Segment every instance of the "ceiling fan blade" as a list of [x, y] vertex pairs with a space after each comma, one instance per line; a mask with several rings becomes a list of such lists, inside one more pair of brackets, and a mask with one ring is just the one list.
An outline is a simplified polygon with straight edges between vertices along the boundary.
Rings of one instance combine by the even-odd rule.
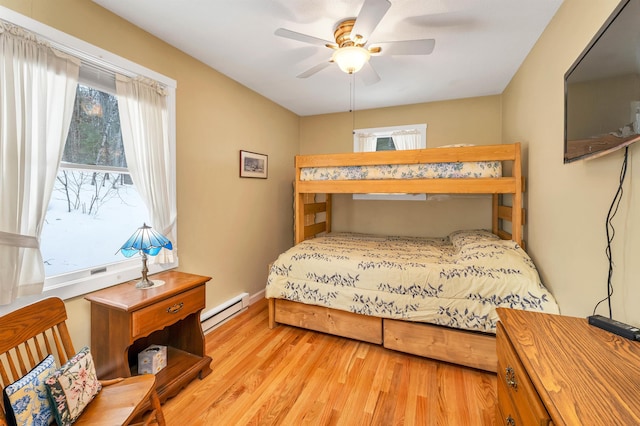
[[419, 40], [412, 40], [389, 42], [385, 42], [375, 43], [375, 46], [381, 48], [380, 55], [428, 55], [434, 50], [435, 44], [435, 39], [421, 39]]
[[298, 75], [297, 74], [297, 78], [307, 78], [313, 75], [327, 67], [333, 62], [330, 61], [326, 61], [328, 62], [323, 62]]
[[354, 37], [362, 37], [363, 40], [367, 40], [371, 35], [388, 10], [391, 6], [391, 3], [387, 0], [365, 0], [365, 1], [357, 17], [351, 33], [351, 39], [355, 41]]
[[279, 28], [273, 33], [278, 36], [295, 40], [311, 44], [322, 46], [335, 46], [335, 43], [308, 35], [300, 33], [283, 28]]
[[370, 62], [366, 62], [364, 66], [358, 73], [362, 79], [365, 85], [368, 86], [372, 85], [380, 81], [380, 77]]

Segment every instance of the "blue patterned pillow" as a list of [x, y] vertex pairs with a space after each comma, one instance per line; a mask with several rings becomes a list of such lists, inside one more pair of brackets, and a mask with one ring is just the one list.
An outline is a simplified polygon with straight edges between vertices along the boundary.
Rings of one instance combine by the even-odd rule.
[[101, 389], [101, 385], [97, 377], [95, 368], [89, 348], [85, 347], [71, 358], [59, 369], [46, 379], [45, 383], [52, 405], [53, 413], [59, 426], [67, 426], [74, 423], [88, 404], [92, 401], [95, 396]]
[[54, 419], [52, 410], [44, 382], [46, 378], [56, 371], [56, 367], [53, 355], [48, 355], [42, 362], [35, 367], [26, 375], [15, 382], [5, 387], [3, 394], [7, 420], [10, 425], [32, 425], [36, 426], [49, 425]]

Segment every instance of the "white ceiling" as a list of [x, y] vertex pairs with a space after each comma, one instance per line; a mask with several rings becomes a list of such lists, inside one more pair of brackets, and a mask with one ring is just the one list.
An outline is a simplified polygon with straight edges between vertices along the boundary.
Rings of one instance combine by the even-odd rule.
[[354, 79], [333, 64], [309, 78], [301, 79], [295, 76], [332, 57], [330, 49], [276, 36], [273, 31], [281, 27], [333, 42], [334, 27], [345, 18], [356, 18], [364, 0], [92, 0], [98, 4], [253, 90], [301, 116], [348, 111], [353, 103], [356, 110], [497, 94], [502, 92], [561, 4], [563, 0], [390, 0], [393, 4], [369, 39], [372, 44], [376, 42], [431, 38], [435, 39], [435, 50], [428, 56], [373, 56], [370, 61], [381, 78], [377, 84], [365, 86], [356, 73]]

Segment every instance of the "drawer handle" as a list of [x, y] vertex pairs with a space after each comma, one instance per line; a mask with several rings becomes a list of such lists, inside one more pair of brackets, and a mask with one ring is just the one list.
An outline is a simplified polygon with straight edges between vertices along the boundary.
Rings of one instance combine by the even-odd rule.
[[513, 368], [511, 367], [507, 367], [506, 369], [505, 376], [505, 380], [508, 387], [512, 387], [515, 390], [517, 390], [518, 383], [517, 382], [515, 372]]
[[171, 314], [173, 314], [177, 313], [183, 308], [184, 304], [183, 302], [179, 302], [181, 303], [177, 303], [172, 306], [168, 308], [167, 307], [167, 312]]
[[509, 415], [505, 420], [505, 424], [508, 426], [515, 426], [516, 424], [515, 420]]

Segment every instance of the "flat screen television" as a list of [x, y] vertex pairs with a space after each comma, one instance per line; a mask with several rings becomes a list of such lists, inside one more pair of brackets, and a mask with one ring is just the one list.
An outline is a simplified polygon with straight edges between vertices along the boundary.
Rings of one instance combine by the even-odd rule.
[[623, 0], [570, 68], [565, 75], [565, 126], [564, 159], [565, 163], [606, 154], [640, 140], [640, 0]]

